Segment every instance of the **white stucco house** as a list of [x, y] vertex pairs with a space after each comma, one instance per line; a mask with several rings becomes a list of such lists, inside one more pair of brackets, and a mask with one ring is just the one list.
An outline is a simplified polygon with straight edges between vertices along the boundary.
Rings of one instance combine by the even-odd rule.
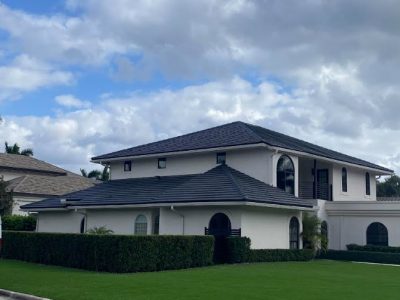
[[12, 193], [13, 197], [12, 215], [23, 215], [28, 213], [20, 210], [21, 206], [52, 197], [58, 196], [94, 186], [94, 182], [90, 179], [78, 175], [41, 160], [32, 157], [21, 155], [4, 153], [0, 153], [0, 178], [5, 181], [7, 185], [6, 190]]
[[348, 243], [400, 246], [400, 202], [376, 202], [376, 176], [394, 174], [390, 169], [257, 126], [241, 122], [235, 122], [197, 132], [94, 157], [93, 162], [110, 166], [111, 181], [80, 191], [26, 205], [21, 209], [38, 215], [38, 232], [63, 232], [78, 233], [94, 227], [105, 226], [119, 234], [202, 235], [206, 234], [247, 236], [251, 238], [253, 248], [301, 248], [302, 215], [306, 212], [315, 213], [324, 221], [323, 226], [327, 232], [330, 249], [345, 249]]

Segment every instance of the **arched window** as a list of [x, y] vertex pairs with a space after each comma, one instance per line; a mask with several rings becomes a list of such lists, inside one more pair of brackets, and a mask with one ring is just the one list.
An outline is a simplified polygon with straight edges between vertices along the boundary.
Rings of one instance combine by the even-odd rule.
[[347, 170], [344, 166], [342, 169], [342, 190], [343, 192], [347, 192]]
[[147, 233], [147, 219], [144, 215], [140, 215], [136, 218], [135, 223], [135, 229], [134, 231], [135, 235], [146, 235]]
[[367, 229], [367, 245], [369, 245], [388, 246], [388, 231], [386, 227], [386, 226], [381, 223], [377, 222], [374, 222], [369, 225]]
[[290, 249], [299, 249], [299, 222], [297, 218], [296, 217], [292, 217], [290, 221], [289, 228], [289, 243]]
[[295, 172], [294, 165], [291, 159], [286, 155], [282, 155], [278, 161], [277, 166], [277, 187], [289, 193], [294, 194], [295, 178]]
[[231, 232], [231, 223], [229, 217], [227, 216], [223, 213], [217, 213], [210, 219], [209, 226], [209, 234], [216, 236], [229, 236]]
[[367, 172], [365, 175], [365, 181], [366, 191], [366, 195], [370, 195], [370, 174]]
[[80, 224], [80, 232], [81, 234], [85, 233], [85, 222], [86, 220], [85, 219], [87, 218], [83, 217]]
[[328, 225], [326, 221], [322, 221], [321, 224], [321, 249], [323, 250], [327, 250], [328, 248]]

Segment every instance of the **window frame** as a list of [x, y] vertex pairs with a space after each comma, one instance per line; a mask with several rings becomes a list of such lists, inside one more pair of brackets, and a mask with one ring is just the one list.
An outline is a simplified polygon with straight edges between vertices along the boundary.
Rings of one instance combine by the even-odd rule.
[[343, 192], [347, 193], [348, 191], [348, 174], [347, 169], [348, 168], [344, 167], [342, 169], [342, 192]]
[[[220, 165], [222, 164], [226, 164], [226, 152], [219, 152], [217, 153], [216, 154], [216, 164]], [[223, 160], [220, 160], [221, 157], [223, 157]]]
[[[296, 169], [293, 161], [289, 155], [284, 154], [279, 157], [279, 158], [277, 162], [276, 169], [276, 186], [280, 189], [287, 192], [292, 194], [295, 195], [296, 179]], [[290, 162], [293, 169], [292, 171], [288, 171], [288, 169], [283, 170], [285, 171], [280, 171], [279, 169], [281, 160], [282, 160], [287, 158]], [[289, 175], [293, 175], [292, 185], [288, 186], [290, 185], [287, 184]], [[280, 186], [281, 180], [281, 175], [283, 175], [279, 173], [283, 173], [284, 177], [284, 186]], [[288, 191], [286, 187], [290, 187], [293, 191]]]
[[367, 172], [365, 174], [365, 190], [366, 188], [365, 193], [368, 196], [372, 195], [371, 194], [371, 187], [370, 174], [371, 173]]
[[[131, 172], [132, 170], [132, 161], [124, 161], [123, 168], [124, 172]], [[129, 166], [128, 168], [126, 167]]]
[[[148, 227], [148, 222], [147, 218], [144, 214], [140, 214], [136, 217], [134, 225], [134, 235], [147, 235]], [[139, 219], [143, 217], [145, 221], [146, 222], [139, 222]], [[143, 227], [140, 227], [141, 226]]]
[[[163, 158], [158, 158], [158, 169], [166, 169], [167, 163], [167, 158], [165, 157], [161, 157]], [[163, 165], [159, 163], [164, 163], [164, 165]]]

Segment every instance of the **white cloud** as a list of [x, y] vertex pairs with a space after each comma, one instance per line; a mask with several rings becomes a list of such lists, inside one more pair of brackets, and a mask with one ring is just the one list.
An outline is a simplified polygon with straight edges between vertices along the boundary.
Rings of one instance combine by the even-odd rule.
[[55, 101], [60, 105], [69, 108], [87, 108], [91, 106], [90, 102], [81, 100], [72, 95], [68, 94], [64, 94], [66, 95], [60, 95], [55, 97]]

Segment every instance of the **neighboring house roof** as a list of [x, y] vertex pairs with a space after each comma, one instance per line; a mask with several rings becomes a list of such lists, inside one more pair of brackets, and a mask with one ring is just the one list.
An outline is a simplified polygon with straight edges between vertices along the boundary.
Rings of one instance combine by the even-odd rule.
[[68, 176], [53, 176], [31, 175], [27, 175], [16, 178], [7, 182], [7, 191], [11, 191], [15, 194], [31, 195], [46, 196], [44, 197], [54, 196], [58, 196], [66, 194], [91, 187], [95, 185], [94, 181], [90, 179], [68, 172]]
[[23, 171], [32, 171], [36, 173], [42, 173], [58, 175], [66, 175], [67, 171], [61, 168], [55, 166], [46, 162], [42, 161], [32, 157], [21, 155], [4, 153], [0, 153], [0, 169], [14, 170]]
[[127, 157], [185, 151], [234, 146], [256, 144], [262, 144], [301, 152], [358, 165], [380, 170], [387, 172], [393, 172], [393, 171], [375, 164], [347, 155], [313, 144], [261, 127], [241, 122], [231, 123], [196, 132], [164, 140], [134, 147], [98, 156], [92, 158], [92, 160], [97, 161], [105, 160], [114, 158]]
[[[240, 172], [225, 165], [220, 165], [202, 174], [174, 176], [154, 177], [114, 180], [106, 182], [84, 190], [63, 196], [69, 205], [76, 207], [120, 205], [158, 204], [169, 203], [218, 202], [254, 202], [289, 206], [312, 207], [312, 203], [306, 200], [300, 199], [295, 196]], [[62, 208], [66, 206], [57, 198], [52, 198], [23, 206], [22, 209], [31, 210], [49, 208]]]

